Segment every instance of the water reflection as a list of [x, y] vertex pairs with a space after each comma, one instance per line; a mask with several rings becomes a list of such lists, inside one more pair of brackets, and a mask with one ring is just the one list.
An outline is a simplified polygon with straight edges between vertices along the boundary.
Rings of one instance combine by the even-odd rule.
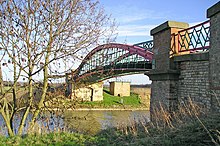
[[[35, 128], [35, 132], [40, 133], [59, 131], [78, 132], [82, 133], [95, 134], [102, 130], [113, 127], [118, 127], [116, 126], [123, 125], [128, 126], [135, 122], [136, 123], [149, 121], [149, 111], [69, 111], [61, 112], [55, 111], [57, 112], [46, 112], [40, 115], [37, 121], [36, 127]], [[0, 134], [3, 135], [7, 135], [7, 130], [5, 126], [5, 124], [1, 116], [0, 117]], [[15, 124], [15, 130], [19, 129], [18, 128], [20, 117], [21, 114], [16, 116], [13, 123]], [[31, 114], [26, 122], [30, 121]], [[27, 130], [28, 124], [26, 124], [25, 130]], [[24, 130], [24, 134], [26, 133]]]
[[65, 117], [64, 122], [69, 131], [76, 131], [84, 133], [94, 134], [97, 133], [102, 130], [113, 127], [116, 127], [121, 124], [129, 126], [133, 123], [136, 122], [136, 123], [149, 121], [149, 111], [73, 111], [69, 111], [65, 113]]

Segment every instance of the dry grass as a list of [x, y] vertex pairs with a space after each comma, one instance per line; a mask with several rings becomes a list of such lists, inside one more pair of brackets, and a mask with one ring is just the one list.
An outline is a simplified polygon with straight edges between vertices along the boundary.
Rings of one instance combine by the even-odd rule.
[[141, 146], [141, 141], [145, 141], [151, 145], [161, 145], [159, 144], [166, 145], [213, 145], [220, 146], [220, 117], [217, 115], [220, 113], [214, 114], [216, 113], [209, 113], [205, 110], [196, 104], [190, 98], [186, 101], [181, 101], [181, 105], [179, 106], [179, 110], [175, 112], [168, 112], [160, 103], [160, 107], [154, 109], [154, 114], [153, 116], [154, 122], [147, 123], [144, 118], [137, 123], [132, 123], [132, 126], [129, 126], [121, 124], [116, 129], [123, 135], [127, 136], [131, 135], [134, 137], [136, 137], [135, 140], [130, 141], [130, 144], [140, 144]]

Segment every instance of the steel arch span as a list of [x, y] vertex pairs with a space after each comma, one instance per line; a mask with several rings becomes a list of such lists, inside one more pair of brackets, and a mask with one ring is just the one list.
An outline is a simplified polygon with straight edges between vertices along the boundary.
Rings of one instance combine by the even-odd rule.
[[[88, 82], [93, 83], [99, 81], [100, 81], [113, 77], [126, 75], [131, 74], [146, 72], [152, 68], [152, 59], [153, 55], [152, 51], [152, 45], [151, 46], [151, 47], [144, 47], [143, 43], [140, 43], [136, 45], [130, 45], [114, 43], [109, 43], [111, 44], [107, 44], [101, 45], [93, 49], [83, 60], [79, 67], [72, 74], [74, 82], [81, 82], [83, 83]], [[150, 43], [152, 44], [152, 41], [144, 42], [146, 45], [146, 43]]]

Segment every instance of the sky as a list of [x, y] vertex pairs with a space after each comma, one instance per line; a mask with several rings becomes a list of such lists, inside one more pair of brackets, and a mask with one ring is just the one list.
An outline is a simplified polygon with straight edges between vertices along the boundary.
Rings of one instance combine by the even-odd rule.
[[[163, 23], [169, 20], [189, 23], [190, 27], [201, 22], [207, 21], [206, 14], [207, 9], [219, 1], [217, 0], [158, 0], [100, 0], [100, 4], [102, 5], [105, 10], [106, 14], [111, 14], [112, 18], [114, 18], [118, 26], [118, 30], [117, 31], [118, 35], [116, 41], [118, 43], [134, 44], [150, 40], [152, 40], [152, 36], [150, 36], [150, 30]], [[151, 82], [147, 76], [143, 75], [129, 75], [131, 76], [119, 77], [116, 79], [111, 79], [114, 80], [129, 81], [133, 84], [150, 84]]]
[[[167, 1], [159, 0], [99, 0], [101, 5], [104, 9], [106, 14], [111, 15], [115, 20], [118, 26], [116, 33], [118, 34], [116, 41], [118, 43], [134, 44], [150, 40], [152, 40], [152, 36], [150, 36], [150, 30], [163, 23], [169, 20], [184, 22], [190, 23], [188, 24], [193, 25], [202, 22], [207, 21], [206, 14], [207, 9], [219, 1], [217, 0], [165, 0]], [[150, 84], [151, 82], [147, 76], [142, 74], [143, 75], [131, 75], [107, 80], [106, 82], [114, 80], [124, 81], [128, 81], [134, 84]], [[3, 73], [4, 80], [9, 80], [13, 77], [12, 73], [6, 69], [2, 69]]]

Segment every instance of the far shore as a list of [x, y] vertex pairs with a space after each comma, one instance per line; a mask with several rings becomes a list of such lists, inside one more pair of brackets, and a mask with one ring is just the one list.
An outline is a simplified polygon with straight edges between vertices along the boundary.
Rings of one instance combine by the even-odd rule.
[[80, 108], [76, 109], [69, 109], [71, 110], [75, 111], [73, 110], [80, 111], [136, 111], [145, 110], [149, 111], [149, 109], [147, 108]]
[[[72, 111], [142, 111], [140, 110], [145, 111], [149, 111], [149, 108], [70, 108], [65, 110]], [[48, 108], [43, 110], [62, 110], [58, 108], [52, 108], [54, 109]]]

